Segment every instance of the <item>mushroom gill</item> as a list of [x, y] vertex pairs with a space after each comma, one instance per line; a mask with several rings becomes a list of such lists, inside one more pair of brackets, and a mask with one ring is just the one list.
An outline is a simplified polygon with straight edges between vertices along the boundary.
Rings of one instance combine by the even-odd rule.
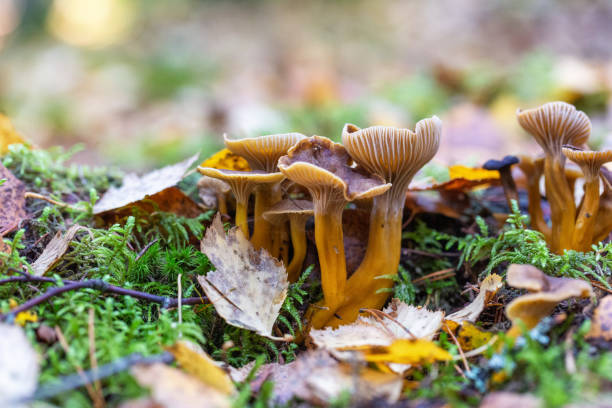
[[[288, 133], [286, 134], [276, 134], [257, 137], [232, 140], [224, 136], [225, 145], [232, 152], [246, 159], [251, 169], [257, 170], [268, 173], [278, 172], [277, 165], [279, 158], [287, 153], [288, 149], [307, 136], [297, 133]], [[270, 207], [282, 199], [282, 192], [279, 183], [266, 183], [258, 186], [255, 190], [254, 230], [251, 240], [255, 248], [266, 248], [275, 258], [281, 253], [281, 237], [280, 228], [276, 228], [262, 216]]]
[[324, 306], [329, 310], [335, 310], [345, 298], [346, 265], [343, 241], [342, 214], [345, 205], [350, 201], [377, 196], [386, 192], [391, 186], [376, 176], [368, 174], [364, 169], [353, 166], [353, 162], [343, 146], [323, 137], [314, 136], [302, 140], [292, 147], [285, 156], [281, 157], [278, 163], [279, 169], [287, 178], [308, 189], [313, 199], [315, 222], [315, 239], [321, 271], [321, 280], [324, 297]]

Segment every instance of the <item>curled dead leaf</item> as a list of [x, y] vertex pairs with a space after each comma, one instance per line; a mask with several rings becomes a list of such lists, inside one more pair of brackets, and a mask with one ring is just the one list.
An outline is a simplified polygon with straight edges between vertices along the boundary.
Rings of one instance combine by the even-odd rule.
[[479, 293], [473, 301], [463, 308], [447, 316], [446, 321], [448, 325], [451, 329], [455, 328], [464, 321], [475, 322], [480, 314], [495, 295], [499, 289], [503, 286], [502, 278], [496, 274], [491, 274], [484, 279], [480, 285], [480, 289]]
[[129, 174], [125, 176], [121, 187], [117, 188], [111, 187], [94, 206], [94, 214], [110, 221], [114, 220], [116, 215], [124, 210], [136, 205], [149, 213], [156, 210], [175, 213], [187, 217], [194, 217], [202, 213], [197, 204], [175, 186], [182, 179], [189, 168], [199, 158], [197, 154], [181, 162], [153, 171], [141, 177], [134, 174]]
[[612, 295], [607, 295], [600, 300], [592, 319], [591, 327], [586, 337], [591, 338], [600, 338], [608, 341], [612, 341]]
[[197, 278], [199, 282], [220, 316], [229, 324], [255, 332], [260, 335], [276, 340], [282, 340], [272, 335], [272, 329], [287, 294], [288, 284], [286, 271], [282, 263], [273, 258], [264, 249], [256, 250], [239, 228], [231, 228], [226, 236], [219, 214], [208, 229], [201, 243], [201, 249], [208, 257], [217, 270]]
[[70, 243], [78, 231], [82, 229], [87, 230], [87, 228], [79, 225], [73, 225], [62, 235], [61, 231], [58, 231], [52, 240], [47, 245], [41, 254], [32, 265], [32, 274], [35, 276], [42, 276], [56, 265], [68, 249]]

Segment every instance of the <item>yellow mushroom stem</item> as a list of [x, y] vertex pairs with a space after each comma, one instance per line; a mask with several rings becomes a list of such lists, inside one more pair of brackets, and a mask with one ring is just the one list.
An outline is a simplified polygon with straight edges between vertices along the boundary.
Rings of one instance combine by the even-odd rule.
[[345, 201], [341, 200], [328, 206], [324, 209], [318, 207], [320, 206], [315, 205], [315, 241], [317, 248], [321, 273], [321, 281], [325, 304], [331, 310], [335, 310], [342, 303], [344, 299], [346, 279], [347, 278], [342, 225], [342, 213]]
[[572, 248], [572, 243], [576, 213], [573, 193], [570, 189], [565, 175], [563, 162], [560, 158], [552, 156], [547, 156], [544, 165], [544, 171], [546, 191], [547, 198], [550, 204], [552, 225], [550, 239], [551, 250], [556, 253], [563, 253], [563, 250]]
[[583, 202], [578, 215], [576, 219], [573, 240], [573, 248], [579, 251], [588, 251], [593, 241], [594, 230], [598, 214], [600, 199], [599, 186], [599, 177], [594, 177], [585, 181], [585, 189]]
[[218, 192], [216, 195], [217, 201], [217, 207], [218, 211], [222, 214], [228, 214], [227, 201], [225, 195], [226, 194], [222, 192]]
[[544, 234], [545, 239], [549, 242], [551, 230], [550, 226], [545, 222], [541, 205], [540, 181], [543, 170], [543, 162], [538, 163], [527, 157], [521, 157], [521, 161], [519, 163], [519, 167], [526, 177], [528, 200], [528, 211], [531, 223], [531, 227]]
[[612, 187], [605, 177], [601, 177], [604, 187], [604, 191], [600, 198], [600, 205], [596, 219], [593, 242], [597, 243], [607, 238], [612, 230]]
[[271, 206], [281, 200], [282, 194], [279, 182], [273, 184], [263, 184], [257, 187], [255, 195], [254, 224], [254, 230], [251, 241], [256, 249], [263, 248], [267, 250], [273, 257], [278, 257], [280, 252], [280, 230], [262, 216]]
[[248, 217], [248, 202], [239, 201], [237, 200], [236, 204], [235, 223], [241, 230], [244, 234], [247, 239], [249, 238]]
[[305, 226], [308, 218], [300, 215], [290, 215], [290, 229], [291, 241], [293, 248], [293, 255], [291, 261], [287, 267], [288, 279], [291, 283], [296, 282], [301, 274], [304, 260], [306, 255], [307, 246]]
[[280, 225], [276, 227], [278, 228], [279, 239], [278, 241], [280, 246], [279, 251], [279, 259], [285, 263], [289, 262], [289, 253], [290, 245], [289, 247], [290, 242], [289, 233], [287, 226], [287, 222], [285, 222]]

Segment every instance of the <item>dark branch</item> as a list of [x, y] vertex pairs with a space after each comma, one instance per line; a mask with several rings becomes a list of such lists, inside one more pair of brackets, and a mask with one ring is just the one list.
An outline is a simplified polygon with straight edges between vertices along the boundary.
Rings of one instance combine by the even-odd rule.
[[[66, 280], [62, 282], [64, 286], [60, 286], [49, 289], [43, 294], [37, 297], [31, 299], [20, 305], [5, 315], [0, 314], [0, 320], [12, 320], [19, 313], [30, 309], [54, 297], [66, 292], [86, 288], [98, 290], [119, 295], [124, 295], [133, 297], [144, 301], [161, 304], [163, 309], [178, 307], [178, 299], [165, 296], [156, 295], [112, 285], [100, 279], [89, 279], [91, 280], [76, 281]], [[24, 282], [59, 283], [56, 279], [45, 277], [39, 277], [27, 274], [20, 275], [0, 280], [0, 285], [16, 282]], [[206, 297], [192, 297], [182, 299], [181, 305], [193, 305], [206, 303], [208, 301]]]

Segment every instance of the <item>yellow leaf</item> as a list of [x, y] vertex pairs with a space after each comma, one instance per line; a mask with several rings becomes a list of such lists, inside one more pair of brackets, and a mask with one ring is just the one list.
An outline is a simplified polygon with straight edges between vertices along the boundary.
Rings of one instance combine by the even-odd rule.
[[486, 344], [490, 341], [494, 334], [493, 333], [484, 331], [474, 324], [468, 321], [464, 321], [461, 325], [457, 337], [457, 339], [463, 351], [467, 351], [475, 349], [482, 346]]
[[449, 171], [450, 179], [457, 179], [461, 178], [467, 180], [472, 180], [499, 179], [499, 172], [494, 170], [488, 170], [480, 168], [474, 168], [461, 165], [454, 165], [449, 167]]
[[201, 163], [200, 167], [207, 167], [219, 169], [224, 170], [247, 171], [251, 170], [249, 166], [247, 161], [242, 157], [236, 154], [232, 153], [229, 149], [225, 148], [214, 154], [203, 162]]
[[354, 349], [362, 352], [366, 361], [371, 362], [380, 362], [419, 365], [441, 361], [447, 361], [453, 359], [450, 354], [432, 342], [427, 340], [416, 340], [400, 339], [387, 346], [369, 346], [361, 347]]
[[16, 131], [9, 118], [2, 114], [0, 114], [0, 154], [5, 154], [8, 150], [8, 145], [15, 144], [24, 143], [24, 141], [20, 134]]
[[234, 386], [227, 373], [216, 364], [204, 351], [196, 350], [196, 346], [186, 342], [178, 342], [167, 349], [175, 358], [178, 364], [187, 372], [201, 381], [201, 382], [222, 393], [228, 395], [234, 392]]

